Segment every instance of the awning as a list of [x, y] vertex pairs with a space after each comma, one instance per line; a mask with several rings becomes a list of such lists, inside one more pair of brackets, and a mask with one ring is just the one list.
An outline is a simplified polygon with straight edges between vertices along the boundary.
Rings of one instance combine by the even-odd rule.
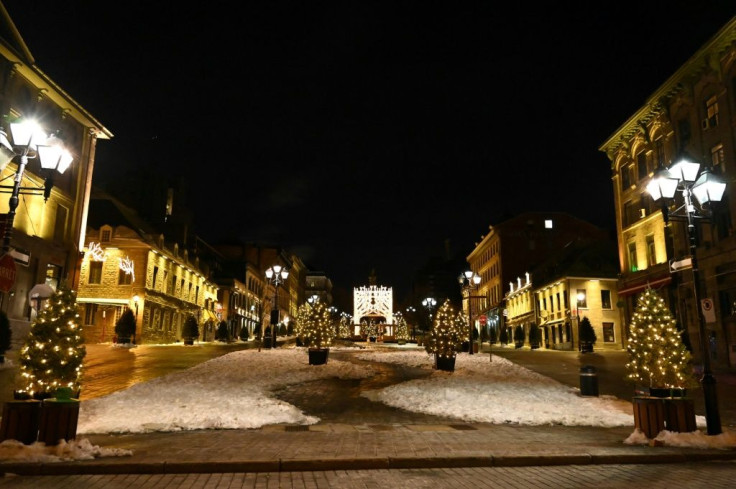
[[207, 309], [204, 309], [204, 317], [205, 321], [212, 321], [217, 322], [218, 320], [217, 316], [211, 311]]
[[624, 296], [629, 295], [640, 292], [648, 288], [658, 289], [668, 284], [672, 281], [672, 277], [668, 275], [668, 276], [653, 280], [642, 283], [628, 287], [617, 292], [618, 296]]

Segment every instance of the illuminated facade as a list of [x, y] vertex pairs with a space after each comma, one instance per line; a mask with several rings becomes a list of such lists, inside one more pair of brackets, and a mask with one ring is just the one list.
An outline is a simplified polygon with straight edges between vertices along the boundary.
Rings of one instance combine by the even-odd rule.
[[94, 198], [90, 203], [90, 226], [87, 232], [89, 240], [81, 267], [77, 301], [83, 308], [83, 325], [86, 341], [90, 343], [113, 341], [115, 323], [125, 309], [130, 308], [136, 315], [136, 343], [172, 343], [181, 340], [181, 328], [188, 316], [192, 315], [198, 320], [201, 340], [212, 340], [221, 315], [217, 302], [218, 287], [206, 277], [207, 270], [200, 266], [198, 257], [190, 259], [188, 252], [180, 249], [178, 244], [165, 241], [163, 235], [154, 233], [146, 224], [136, 219], [134, 213], [111, 198]]
[[[736, 123], [736, 18], [731, 20], [649, 97], [645, 104], [618, 128], [600, 147], [611, 162], [619, 261], [621, 276], [618, 286], [624, 324], [628, 324], [634, 310], [637, 295], [647, 287], [661, 290], [679, 323], [687, 332], [696, 361], [700, 351], [697, 306], [693, 300], [693, 284], [690, 270], [671, 271], [670, 262], [683, 260], [690, 254], [683, 223], [672, 220], [666, 226], [661, 208], [643, 191], [656, 170], [674, 163], [678, 156], [688, 155], [720, 176], [727, 183], [725, 199], [714, 207], [712, 218], [697, 223], [698, 243], [697, 253], [704, 297], [714, 301], [716, 321], [705, 324], [714, 367], [736, 367], [736, 238], [734, 231], [736, 208], [736, 168], [734, 127]], [[683, 204], [679, 200], [672, 210]]]
[[[473, 295], [485, 297], [474, 301], [472, 310], [487, 315], [486, 327], [489, 336], [491, 328], [498, 333], [505, 323], [507, 317], [504, 313], [507, 286], [549, 258], [550, 254], [558, 252], [570, 243], [580, 243], [600, 240], [606, 237], [605, 231], [585, 221], [565, 213], [553, 212], [530, 212], [520, 214], [498, 224], [489, 226], [489, 232], [483, 236], [466, 259], [472, 271], [480, 275], [481, 281]], [[468, 301], [464, 300], [464, 306], [467, 307]], [[473, 322], [477, 324], [476, 316]]]
[[[36, 66], [34, 59], [4, 8], [0, 12], [0, 109], [0, 114], [8, 121], [32, 117], [37, 114], [44, 114], [38, 121], [48, 133], [57, 131], [75, 158], [66, 173], [54, 177], [54, 185], [47, 203], [42, 195], [21, 195], [14, 219], [10, 253], [15, 257], [17, 270], [15, 282], [8, 294], [2, 294], [3, 306], [16, 329], [13, 340], [20, 340], [25, 333], [32, 315], [28, 294], [34, 284], [45, 283], [55, 288], [62, 283], [75, 289], [78, 281], [80, 253], [86, 244], [85, 235], [88, 203], [92, 180], [95, 150], [98, 140], [111, 138], [112, 134]], [[44, 189], [44, 177], [37, 158], [29, 159], [21, 184], [22, 187]], [[17, 167], [17, 158], [0, 171], [0, 178], [5, 186], [1, 191], [9, 192]], [[9, 209], [9, 195], [5, 193], [0, 198], [0, 213], [4, 219]]]

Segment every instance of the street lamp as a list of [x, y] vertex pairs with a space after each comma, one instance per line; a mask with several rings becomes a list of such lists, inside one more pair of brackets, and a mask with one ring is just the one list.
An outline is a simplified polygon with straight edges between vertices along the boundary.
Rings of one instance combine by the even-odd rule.
[[472, 312], [472, 299], [481, 298], [484, 296], [472, 296], [472, 291], [476, 290], [482, 278], [476, 273], [470, 270], [464, 272], [458, 277], [458, 281], [460, 284], [463, 292], [467, 294], [468, 304], [469, 333], [469, 338], [468, 351], [471, 356], [473, 353], [473, 335]]
[[416, 339], [415, 335], [416, 321], [416, 316], [415, 318], [416, 309], [412, 306], [410, 306], [406, 308], [407, 315], [408, 317], [410, 312], [411, 313], [412, 323], [412, 340]]
[[279, 265], [274, 265], [265, 271], [266, 278], [270, 284], [274, 286], [275, 290], [274, 302], [270, 317], [271, 331], [271, 343], [270, 348], [274, 348], [276, 343], [276, 331], [279, 321], [279, 314], [278, 291], [280, 285], [285, 282], [288, 277], [289, 273], [287, 269]]
[[576, 294], [577, 304], [576, 308], [577, 320], [578, 346], [579, 351], [582, 351], [581, 346], [580, 333], [581, 335], [580, 320], [580, 308], [583, 303], [585, 303], [586, 297], [585, 292], [581, 291]]
[[422, 302], [422, 304], [428, 311], [430, 330], [432, 326], [432, 309], [436, 306], [437, 302], [434, 298], [430, 297], [426, 297]]
[[[688, 238], [692, 270], [693, 288], [693, 300], [698, 313], [701, 354], [703, 366], [703, 375], [701, 379], [705, 402], [707, 430], [709, 435], [716, 435], [722, 432], [717, 400], [716, 380], [711, 371], [709, 346], [706, 336], [705, 318], [700, 304], [701, 290], [697, 257], [697, 234], [695, 228], [695, 219], [705, 219], [709, 213], [707, 208], [711, 202], [718, 202], [722, 199], [726, 185], [706, 168], [700, 169], [700, 164], [683, 158], [669, 168], [660, 170], [645, 188], [655, 202], [663, 198], [662, 213], [666, 225], [670, 219], [683, 221], [687, 223], [686, 233]], [[677, 190], [682, 193], [684, 204], [671, 213], [666, 204], [666, 199], [674, 199]], [[695, 202], [699, 204], [700, 216], [696, 208]]]
[[[4, 192], [11, 193], [3, 237], [2, 254], [9, 252], [13, 225], [20, 194], [37, 195], [43, 195], [46, 202], [49, 198], [53, 184], [54, 170], [62, 174], [71, 165], [73, 158], [69, 152], [64, 148], [61, 140], [54, 135], [47, 135], [35, 121], [28, 121], [10, 123], [11, 143], [6, 132], [0, 127], [0, 171], [4, 169], [17, 155], [20, 159], [12, 186], [0, 185]], [[28, 160], [38, 157], [42, 168], [46, 174], [44, 187], [22, 187], [21, 183]]]

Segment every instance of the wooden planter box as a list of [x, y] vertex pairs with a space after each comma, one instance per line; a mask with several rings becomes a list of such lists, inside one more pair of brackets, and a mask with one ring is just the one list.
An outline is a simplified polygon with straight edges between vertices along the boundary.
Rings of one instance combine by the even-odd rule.
[[643, 397], [633, 397], [633, 406], [635, 427], [642, 431], [648, 438], [656, 438], [659, 432], [665, 429], [674, 432], [691, 432], [697, 430], [693, 399], [689, 398]]
[[665, 427], [664, 402], [662, 398], [642, 397], [637, 396], [632, 399], [635, 427], [644, 433], [646, 437], [651, 439], [656, 437]]
[[38, 435], [38, 441], [43, 442], [48, 446], [53, 446], [58, 444], [60, 440], [69, 441], [75, 439], [76, 435], [79, 412], [80, 401], [76, 400], [58, 400], [53, 398], [44, 400], [41, 412]]
[[0, 427], [0, 441], [11, 439], [19, 441], [26, 445], [30, 445], [37, 441], [39, 427], [39, 421], [42, 401], [37, 400], [16, 400], [5, 402], [3, 407], [2, 420]]
[[674, 432], [692, 432], [697, 430], [696, 419], [694, 411], [694, 403], [692, 398], [680, 398], [674, 397], [672, 398], [665, 398], [665, 426], [667, 430]]

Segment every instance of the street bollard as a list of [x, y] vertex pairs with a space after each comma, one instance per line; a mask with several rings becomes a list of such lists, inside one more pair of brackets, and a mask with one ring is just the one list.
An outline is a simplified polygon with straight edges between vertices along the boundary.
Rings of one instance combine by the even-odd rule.
[[580, 368], [580, 392], [581, 396], [599, 396], [597, 372], [594, 366], [587, 365]]

